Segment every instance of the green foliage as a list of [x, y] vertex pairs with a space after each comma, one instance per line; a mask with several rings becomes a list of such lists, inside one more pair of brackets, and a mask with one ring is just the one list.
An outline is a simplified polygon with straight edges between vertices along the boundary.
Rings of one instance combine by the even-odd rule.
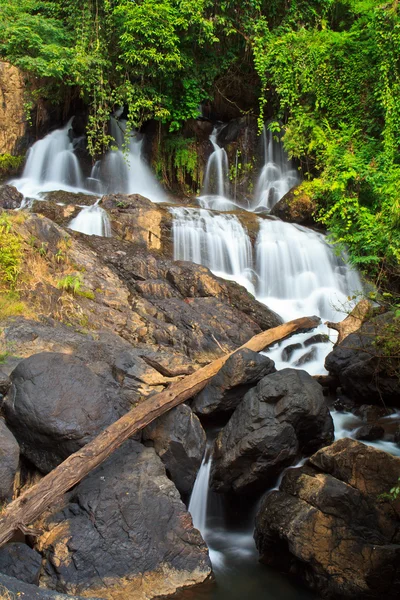
[[62, 290], [70, 293], [75, 296], [79, 296], [87, 298], [93, 300], [95, 296], [91, 290], [83, 290], [83, 280], [81, 274], [70, 274], [61, 279], [57, 283], [57, 287]]
[[16, 286], [19, 274], [20, 274], [23, 254], [20, 236], [15, 232], [11, 218], [4, 213], [0, 213], [0, 291], [9, 290], [14, 290]]
[[22, 165], [24, 160], [24, 156], [13, 156], [7, 153], [3, 153], [5, 154], [0, 154], [0, 176], [10, 176], [16, 174]]
[[[153, 164], [157, 175], [165, 186], [172, 188], [176, 182], [185, 194], [195, 193], [200, 186], [202, 178], [202, 172], [199, 159], [198, 150], [195, 140], [191, 138], [185, 138], [180, 135], [170, 135], [164, 139], [162, 144], [159, 145], [157, 157]], [[171, 173], [174, 178], [173, 182], [171, 179]]]

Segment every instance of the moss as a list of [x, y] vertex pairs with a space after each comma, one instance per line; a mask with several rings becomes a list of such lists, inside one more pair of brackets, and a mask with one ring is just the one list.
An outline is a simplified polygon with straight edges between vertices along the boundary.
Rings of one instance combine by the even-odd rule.
[[0, 177], [5, 177], [15, 175], [18, 173], [24, 161], [24, 156], [13, 156], [7, 153], [3, 154], [0, 154]]

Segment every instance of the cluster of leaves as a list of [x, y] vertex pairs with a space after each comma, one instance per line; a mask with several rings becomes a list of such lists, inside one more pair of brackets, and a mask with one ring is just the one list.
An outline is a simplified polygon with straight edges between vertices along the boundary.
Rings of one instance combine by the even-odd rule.
[[19, 235], [15, 232], [10, 218], [3, 212], [0, 216], [0, 290], [14, 290], [21, 270], [21, 265], [23, 256], [21, 239]]
[[13, 156], [7, 153], [3, 154], [0, 154], [0, 176], [8, 176], [16, 174], [20, 168], [24, 160], [24, 156]]
[[256, 23], [253, 47], [255, 64], [263, 85], [261, 104], [269, 97], [268, 91], [273, 88], [275, 95], [275, 109], [278, 120], [285, 133], [284, 142], [289, 154], [299, 159], [306, 177], [312, 180], [307, 190], [318, 204], [318, 218], [327, 226], [336, 242], [342, 243], [350, 249], [352, 260], [380, 283], [383, 274], [396, 269], [400, 259], [400, 213], [399, 192], [400, 170], [400, 65], [399, 61], [400, 35], [400, 19], [397, 2], [383, 3], [370, 0], [327, 0], [313, 5], [319, 10], [298, 13], [301, 2], [296, 2], [296, 12], [287, 15], [276, 29], [270, 28], [264, 17]]

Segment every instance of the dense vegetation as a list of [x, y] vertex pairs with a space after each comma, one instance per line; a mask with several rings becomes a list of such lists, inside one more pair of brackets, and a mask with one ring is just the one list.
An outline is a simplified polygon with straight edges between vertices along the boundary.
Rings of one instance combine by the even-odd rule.
[[179, 131], [186, 119], [197, 116], [199, 103], [213, 98], [220, 82], [224, 81], [224, 93], [232, 102], [237, 89], [249, 82], [258, 88], [252, 108], [262, 124], [266, 114], [275, 116], [270, 126], [276, 131], [283, 130], [285, 145], [291, 155], [299, 159], [305, 178], [305, 189], [318, 204], [318, 218], [327, 225], [335, 239], [349, 246], [353, 260], [381, 283], [384, 277], [396, 282], [400, 253], [400, 217], [399, 194], [400, 172], [400, 21], [397, 1], [358, 0], [246, 0], [241, 2], [201, 0], [54, 0], [0, 0], [0, 55], [39, 78], [33, 93], [59, 103], [72, 90], [79, 93], [89, 109], [88, 142], [92, 155], [99, 154], [108, 142], [107, 123], [110, 112], [119, 105], [127, 105], [129, 121], [138, 127], [151, 118], [169, 125], [170, 131]]

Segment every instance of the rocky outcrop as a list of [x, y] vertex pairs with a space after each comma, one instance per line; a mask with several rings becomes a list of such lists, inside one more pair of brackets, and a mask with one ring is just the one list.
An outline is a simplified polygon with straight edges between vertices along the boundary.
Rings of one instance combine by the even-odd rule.
[[69, 595], [62, 594], [55, 591], [49, 590], [25, 583], [15, 578], [0, 573], [0, 590], [4, 595], [5, 599], [8, 599], [7, 593], [12, 598], [20, 598], [26, 600], [102, 600], [98, 598], [85, 598]]
[[208, 384], [194, 399], [191, 404], [192, 408], [197, 415], [208, 416], [228, 415], [233, 412], [248, 390], [266, 375], [275, 372], [275, 367], [273, 361], [269, 358], [260, 354], [247, 349], [243, 349], [231, 356], [217, 374], [211, 380]]
[[3, 419], [0, 418], [0, 502], [11, 499], [12, 495], [14, 480], [18, 468], [19, 462], [20, 449], [17, 441], [14, 436], [4, 423]]
[[293, 188], [282, 197], [273, 207], [270, 214], [279, 218], [283, 221], [291, 223], [295, 223], [306, 226], [315, 226], [316, 224], [314, 217], [314, 214], [316, 210], [316, 203], [312, 200], [302, 184], [294, 188]]
[[334, 441], [333, 422], [324, 400], [321, 387], [307, 372], [291, 369], [286, 369], [263, 378], [256, 387], [248, 392], [216, 439], [214, 450], [214, 457], [211, 474], [211, 487], [218, 492], [227, 492], [232, 491], [238, 494], [255, 493], [261, 491], [271, 484], [282, 470], [295, 462], [296, 457], [310, 454], [319, 448]]
[[117, 399], [109, 396], [104, 388], [103, 381], [78, 359], [61, 353], [40, 353], [23, 360], [11, 374], [12, 386], [3, 405], [7, 423], [15, 435], [21, 446], [21, 451], [40, 471], [47, 473], [71, 454], [87, 443], [109, 424], [115, 420], [118, 414]]
[[9, 185], [4, 185], [0, 187], [0, 209], [8, 209], [13, 210], [19, 208], [23, 199], [23, 195], [13, 186]]
[[19, 69], [6, 62], [0, 61], [0, 154], [8, 153], [12, 155], [20, 154], [23, 149], [23, 139], [26, 133], [27, 122], [25, 112], [25, 99], [24, 94], [25, 88], [23, 75]]
[[12, 577], [29, 584], [38, 584], [42, 561], [41, 555], [26, 544], [22, 543], [10, 543], [0, 549], [0, 573]]
[[202, 459], [206, 445], [206, 435], [198, 418], [187, 405], [182, 404], [157, 419], [143, 430], [143, 439], [146, 444], [152, 443], [156, 452], [161, 459], [168, 474], [182, 495], [189, 495], [192, 490]]
[[279, 490], [268, 493], [262, 502], [256, 519], [255, 540], [263, 562], [302, 577], [306, 583], [324, 597], [331, 598], [368, 599], [384, 597], [391, 600], [398, 598], [400, 591], [400, 498], [395, 502], [383, 496], [396, 484], [400, 471], [400, 459], [351, 439], [343, 439], [319, 451], [302, 468], [286, 471]]
[[73, 491], [68, 504], [57, 513], [47, 517], [41, 525], [46, 531], [39, 540], [39, 548], [46, 558], [40, 584], [69, 593], [98, 596], [112, 600], [133, 597], [138, 600], [147, 600], [171, 594], [180, 589], [205, 581], [211, 575], [211, 567], [206, 546], [185, 508], [173, 483], [166, 477], [164, 467], [152, 448], [145, 448], [135, 441], [128, 441], [103, 464], [92, 473]]
[[[364, 323], [358, 331], [347, 336], [327, 357], [325, 361], [325, 367], [332, 374], [337, 377], [344, 392], [353, 400], [362, 404], [376, 402], [400, 407], [400, 381], [390, 360], [380, 351], [377, 341], [386, 335], [390, 335], [392, 316], [388, 312]], [[394, 361], [398, 362], [398, 358], [394, 357]], [[392, 335], [397, 336], [396, 331]]]

